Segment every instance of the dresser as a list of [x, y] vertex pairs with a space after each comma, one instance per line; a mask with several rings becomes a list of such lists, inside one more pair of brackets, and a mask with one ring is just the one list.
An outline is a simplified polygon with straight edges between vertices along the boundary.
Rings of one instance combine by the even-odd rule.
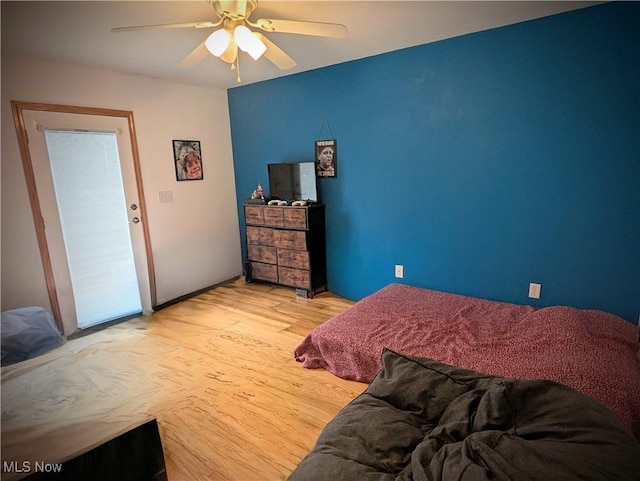
[[312, 297], [316, 294], [327, 290], [326, 265], [325, 206], [321, 204], [306, 206], [276, 206], [244, 204], [247, 252], [246, 274], [247, 280], [260, 280], [296, 288], [297, 293], [306, 297]]

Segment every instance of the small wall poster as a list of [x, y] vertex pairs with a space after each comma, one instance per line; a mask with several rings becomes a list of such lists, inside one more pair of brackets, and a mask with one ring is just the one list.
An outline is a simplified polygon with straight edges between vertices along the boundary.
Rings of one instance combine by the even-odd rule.
[[200, 141], [192, 140], [173, 140], [174, 161], [177, 181], [199, 180], [203, 180], [203, 172], [202, 159], [200, 145]]
[[337, 142], [335, 138], [330, 140], [315, 140], [315, 157], [317, 177], [326, 178], [335, 178], [337, 175]]

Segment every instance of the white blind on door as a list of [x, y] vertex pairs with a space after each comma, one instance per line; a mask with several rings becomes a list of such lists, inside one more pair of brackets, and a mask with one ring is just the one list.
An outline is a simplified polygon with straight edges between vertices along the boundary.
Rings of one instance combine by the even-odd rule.
[[100, 323], [142, 312], [134, 261], [116, 137], [115, 133], [44, 130], [69, 268], [79, 327], [84, 328]]

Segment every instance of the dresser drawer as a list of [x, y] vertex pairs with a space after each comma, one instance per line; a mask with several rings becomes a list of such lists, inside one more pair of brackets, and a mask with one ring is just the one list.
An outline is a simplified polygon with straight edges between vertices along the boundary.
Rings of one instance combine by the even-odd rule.
[[266, 264], [258, 262], [251, 262], [251, 274], [252, 278], [278, 283], [278, 267], [274, 264]]
[[281, 248], [299, 250], [307, 250], [306, 233], [305, 231], [290, 231], [278, 230], [274, 232], [274, 246]]
[[278, 266], [278, 283], [294, 287], [304, 288], [306, 289], [310, 288], [310, 276], [308, 270], [304, 270], [286, 267]]
[[309, 260], [309, 254], [307, 251], [284, 249], [277, 249], [277, 261], [278, 265], [288, 267], [292, 267], [300, 269], [307, 269], [308, 271], [310, 265]]
[[247, 244], [251, 244], [264, 245], [270, 246], [274, 245], [273, 229], [265, 227], [246, 226], [246, 230]]
[[290, 207], [284, 210], [284, 227], [286, 228], [306, 230], [307, 228], [307, 209], [298, 207]]
[[277, 227], [284, 227], [284, 207], [264, 207], [264, 225], [272, 226]]
[[245, 213], [245, 220], [247, 224], [264, 225], [264, 206], [252, 206], [244, 205]]
[[271, 246], [264, 246], [248, 245], [247, 250], [249, 260], [256, 261], [269, 264], [277, 264], [277, 257], [276, 248]]

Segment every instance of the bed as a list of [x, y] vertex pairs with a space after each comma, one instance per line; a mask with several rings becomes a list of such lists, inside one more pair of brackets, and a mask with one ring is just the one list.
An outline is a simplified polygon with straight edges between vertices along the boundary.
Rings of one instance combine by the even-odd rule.
[[290, 480], [359, 479], [391, 480], [508, 479], [636, 479], [640, 470], [640, 352], [636, 326], [607, 312], [560, 306], [542, 308], [492, 301], [399, 284], [389, 284], [310, 332], [294, 350], [295, 359], [308, 368], [323, 368], [340, 377], [370, 383], [366, 391], [343, 409], [324, 429], [313, 448], [292, 474]]

